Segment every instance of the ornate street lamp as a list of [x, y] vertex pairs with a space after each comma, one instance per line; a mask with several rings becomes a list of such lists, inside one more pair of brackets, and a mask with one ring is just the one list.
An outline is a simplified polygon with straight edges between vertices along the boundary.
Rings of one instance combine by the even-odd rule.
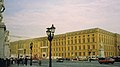
[[31, 41], [30, 46], [30, 56], [31, 54], [30, 61], [30, 66], [32, 66], [32, 51], [33, 43]]
[[52, 23], [52, 27], [48, 28], [47, 29], [46, 34], [47, 32], [49, 43], [50, 41], [49, 50], [49, 67], [52, 67], [52, 63], [51, 54], [51, 47], [52, 43], [51, 43], [54, 36], [55, 28], [53, 24]]

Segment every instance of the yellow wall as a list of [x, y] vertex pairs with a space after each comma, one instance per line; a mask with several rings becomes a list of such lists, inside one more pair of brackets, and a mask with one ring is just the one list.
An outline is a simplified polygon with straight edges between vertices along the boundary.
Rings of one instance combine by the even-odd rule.
[[[99, 55], [100, 45], [102, 43], [104, 47], [105, 55], [106, 57], [111, 56], [118, 56], [119, 54], [119, 49], [118, 51], [117, 47], [120, 46], [120, 36], [119, 34], [115, 34], [111, 32], [101, 29], [97, 28], [93, 28], [95, 29], [80, 30], [82, 31], [69, 32], [64, 34], [55, 35], [52, 41], [52, 56], [56, 57], [59, 56], [57, 57], [71, 58], [83, 56], [83, 57], [86, 56], [86, 57], [91, 55], [92, 56], [97, 56]], [[39, 37], [41, 38], [36, 38], [27, 40], [23, 40], [14, 42], [12, 42], [10, 46], [12, 51], [10, 52], [13, 54], [18, 54], [17, 50], [17, 46], [18, 44], [22, 46], [18, 48], [21, 48], [25, 49], [27, 50], [26, 55], [29, 55], [30, 54], [30, 50], [29, 46], [30, 42], [33, 42], [33, 56], [37, 55], [37, 57], [42, 57], [47, 58], [49, 55], [49, 42], [47, 38], [48, 37]], [[88, 53], [91, 52], [91, 54]], [[24, 54], [24, 51], [23, 52]], [[46, 56], [43, 56], [44, 55]]]

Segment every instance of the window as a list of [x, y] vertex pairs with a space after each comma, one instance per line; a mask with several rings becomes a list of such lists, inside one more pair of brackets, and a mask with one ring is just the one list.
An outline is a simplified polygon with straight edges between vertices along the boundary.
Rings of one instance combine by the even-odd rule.
[[71, 40], [71, 44], [73, 44], [73, 40]]
[[70, 56], [70, 53], [68, 53], [68, 56]]
[[85, 45], [83, 45], [83, 49], [85, 49]]
[[77, 46], [75, 46], [75, 50], [77, 50]]
[[83, 43], [85, 43], [85, 38], [83, 38]]
[[85, 52], [83, 52], [83, 56], [85, 56]]
[[80, 35], [78, 41], [79, 39], [79, 43], [81, 43], [81, 40]]
[[94, 48], [91, 49], [95, 49], [95, 45], [91, 46]]
[[79, 52], [79, 56], [81, 56], [81, 52]]
[[79, 46], [79, 50], [81, 50], [81, 46]]
[[75, 52], [75, 56], [77, 56], [77, 52]]
[[90, 38], [87, 38], [88, 42], [90, 42]]
[[79, 43], [81, 43], [81, 39], [79, 39]]
[[58, 53], [56, 53], [56, 56], [58, 56]]
[[70, 49], [70, 47], [68, 47], [68, 52]]
[[75, 39], [75, 44], [77, 44], [77, 39]]
[[68, 46], [70, 44], [70, 40], [68, 40]]

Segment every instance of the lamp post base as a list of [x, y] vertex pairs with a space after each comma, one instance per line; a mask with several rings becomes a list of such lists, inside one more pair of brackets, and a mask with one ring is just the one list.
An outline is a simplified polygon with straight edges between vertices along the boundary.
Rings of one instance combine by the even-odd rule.
[[30, 62], [30, 66], [32, 66], [32, 57], [31, 55]]

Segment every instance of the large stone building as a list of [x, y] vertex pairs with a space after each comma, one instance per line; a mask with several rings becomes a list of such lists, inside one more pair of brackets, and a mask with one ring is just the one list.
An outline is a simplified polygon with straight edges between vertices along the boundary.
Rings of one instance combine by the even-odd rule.
[[[78, 31], [73, 32], [69, 32], [64, 34], [55, 35], [52, 42], [52, 58], [61, 57], [68, 58], [81, 57], [96, 56], [100, 56], [104, 57], [103, 56], [107, 57], [112, 56], [118, 56], [120, 55], [120, 51], [119, 51], [118, 47], [120, 47], [120, 35], [116, 33], [114, 33], [98, 28], [92, 28], [94, 29], [89, 29]], [[10, 45], [11, 51], [11, 55], [13, 55], [17, 57], [18, 55], [21, 56], [30, 56], [30, 46], [29, 46], [32, 41], [33, 45], [33, 48], [32, 53], [33, 51], [32, 55], [33, 57], [37, 57], [48, 58], [49, 54], [49, 42], [47, 38], [48, 37], [41, 37], [39, 38], [30, 39], [26, 40], [22, 40], [13, 42], [12, 41]]]

